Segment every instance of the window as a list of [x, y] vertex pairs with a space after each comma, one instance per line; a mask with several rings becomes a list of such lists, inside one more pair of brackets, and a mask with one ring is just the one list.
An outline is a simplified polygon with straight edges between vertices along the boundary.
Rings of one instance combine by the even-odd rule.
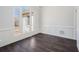
[[33, 15], [29, 15], [32, 14], [28, 11], [24, 12], [23, 11], [22, 17], [23, 15], [23, 32], [28, 32], [33, 31]]
[[19, 30], [20, 26], [19, 24], [20, 14], [20, 8], [18, 7], [16, 8], [14, 8], [14, 15], [13, 13], [14, 21], [14, 27], [16, 32], [20, 32], [20, 28]]
[[22, 13], [23, 26], [23, 32], [27, 32], [25, 31], [29, 32], [30, 30], [31, 23], [30, 22], [30, 12], [26, 12], [28, 11]]
[[[15, 22], [14, 23], [15, 31], [19, 33], [19, 32], [23, 32], [24, 33], [33, 31], [33, 20], [34, 16], [33, 18], [33, 12], [31, 12], [31, 8], [28, 8], [24, 6], [22, 7], [22, 6], [18, 8], [17, 6], [14, 10], [15, 12], [14, 16], [14, 20]], [[21, 29], [21, 30], [20, 31], [20, 29]]]

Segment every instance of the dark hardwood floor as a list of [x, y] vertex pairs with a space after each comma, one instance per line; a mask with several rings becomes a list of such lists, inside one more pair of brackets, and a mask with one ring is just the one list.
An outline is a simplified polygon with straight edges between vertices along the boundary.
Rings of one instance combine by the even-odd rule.
[[22, 40], [11, 44], [0, 48], [0, 52], [77, 52], [78, 51], [76, 45], [76, 40], [73, 40], [59, 37], [45, 34], [39, 33], [41, 34], [38, 34], [28, 38]]

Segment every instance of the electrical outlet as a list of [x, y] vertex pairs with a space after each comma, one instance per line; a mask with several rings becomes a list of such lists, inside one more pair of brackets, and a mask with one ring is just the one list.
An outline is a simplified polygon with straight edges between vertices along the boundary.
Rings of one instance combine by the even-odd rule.
[[61, 34], [65, 34], [64, 31], [60, 31], [59, 33]]
[[0, 41], [2, 41], [1, 39]]

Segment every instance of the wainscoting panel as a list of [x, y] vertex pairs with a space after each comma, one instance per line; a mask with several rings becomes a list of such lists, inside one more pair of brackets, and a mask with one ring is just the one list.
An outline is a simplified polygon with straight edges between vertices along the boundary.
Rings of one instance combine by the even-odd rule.
[[43, 33], [54, 35], [67, 38], [74, 39], [76, 39], [75, 34], [75, 29], [71, 26], [51, 26], [53, 27], [47, 26], [43, 26], [42, 30], [42, 34]]
[[23, 33], [19, 34], [19, 35], [14, 32], [13, 29], [7, 28], [3, 29], [0, 29], [0, 47], [10, 44], [23, 39], [31, 36], [39, 33], [39, 31], [35, 31], [27, 33]]
[[9, 28], [4, 28], [6, 29], [1, 29], [0, 32], [0, 47], [4, 46], [4, 45], [8, 44], [14, 40], [13, 31]]

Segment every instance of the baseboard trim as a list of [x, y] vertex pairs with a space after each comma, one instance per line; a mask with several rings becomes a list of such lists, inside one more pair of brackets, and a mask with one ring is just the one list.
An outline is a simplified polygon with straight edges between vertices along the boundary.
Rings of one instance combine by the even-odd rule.
[[[0, 47], [3, 47], [11, 44], [17, 42], [28, 38], [36, 35], [41, 34], [49, 35], [51, 34], [41, 33], [35, 33], [25, 38], [18, 40], [17, 40], [13, 42], [11, 42]], [[54, 35], [50, 35], [52, 36], [59, 37], [59, 38], [63, 38], [67, 39], [74, 40], [74, 39], [67, 38]], [[76, 40], [75, 39], [75, 41], [76, 41]]]
[[2, 28], [4, 29], [0, 29], [0, 32], [7, 31], [9, 31], [13, 29], [11, 28]]
[[55, 35], [53, 35], [46, 33], [41, 33], [39, 34], [44, 34], [53, 36], [57, 37], [62, 38], [73, 40], [75, 40], [75, 39], [63, 37]]
[[17, 37], [17, 40], [15, 36], [14, 41], [7, 43], [4, 44], [0, 46], [1, 47], [3, 47], [14, 43], [25, 39], [33, 36], [38, 34], [40, 32], [33, 32], [35, 33], [30, 33], [30, 35], [26, 36], [26, 34], [22, 34], [27, 37], [21, 38], [18, 39]]

